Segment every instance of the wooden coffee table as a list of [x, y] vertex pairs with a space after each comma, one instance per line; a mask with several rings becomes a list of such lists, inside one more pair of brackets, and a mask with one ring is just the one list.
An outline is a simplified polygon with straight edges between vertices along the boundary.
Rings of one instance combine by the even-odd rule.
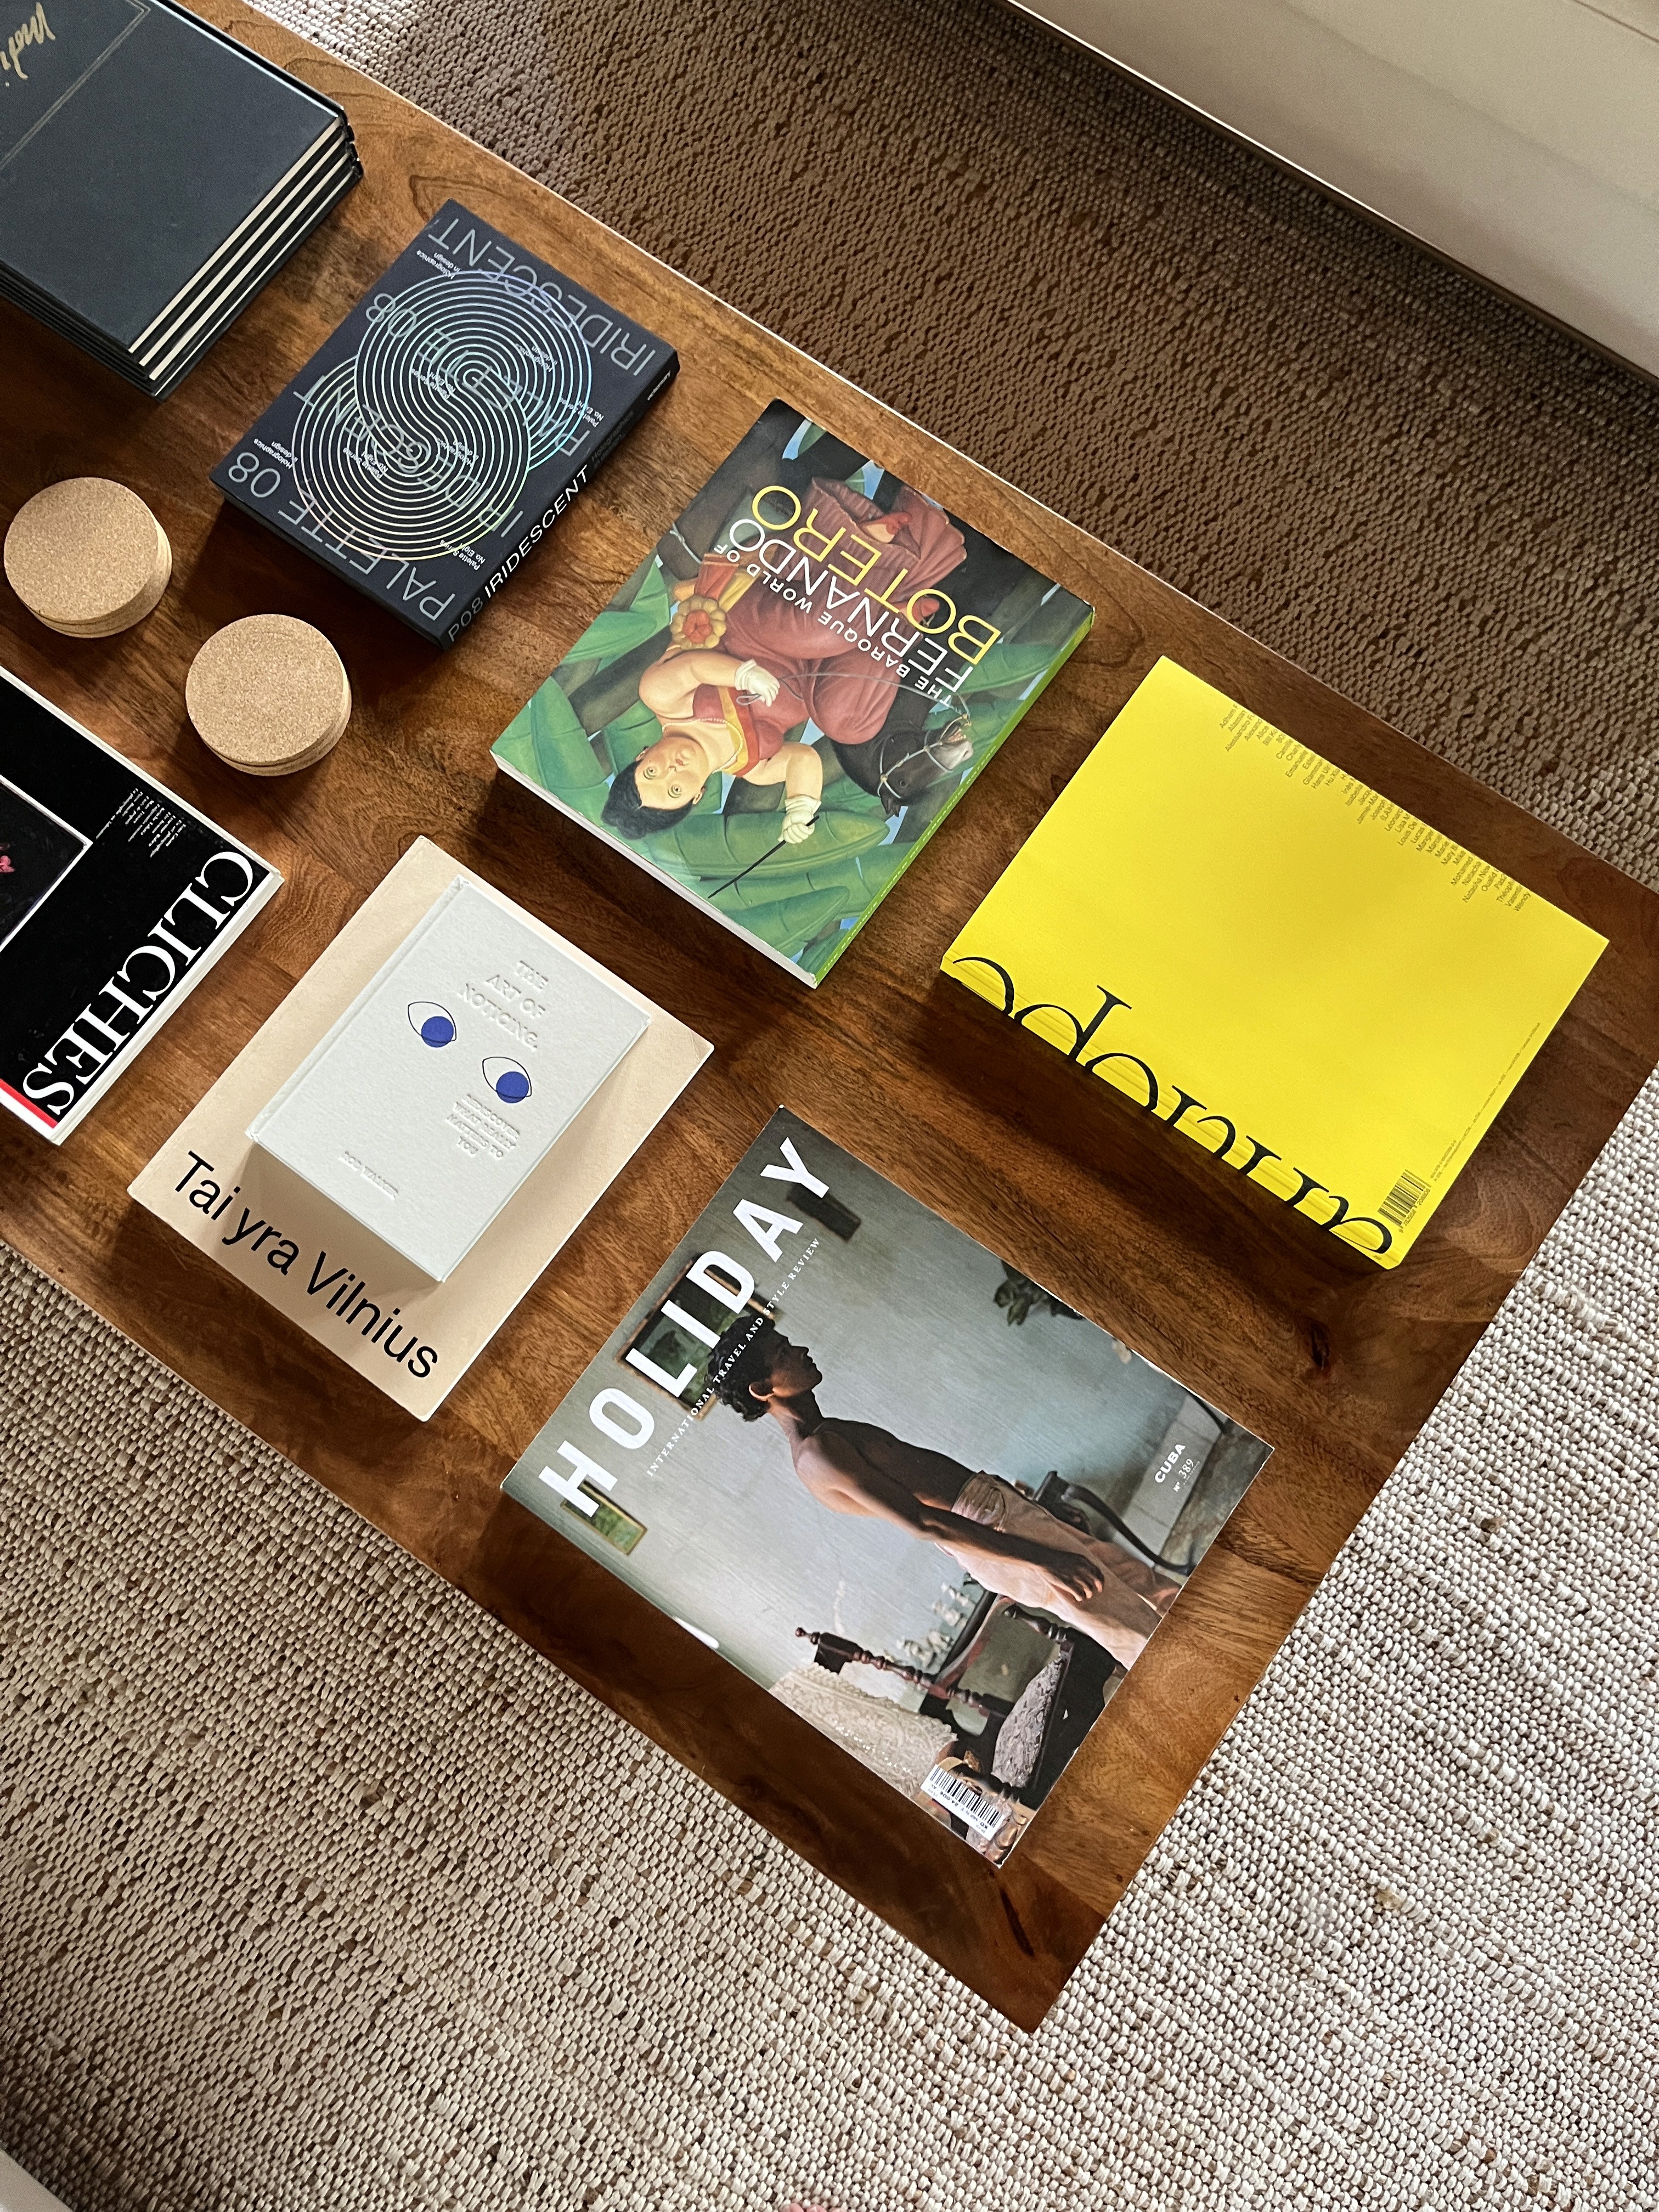
[[[368, 180], [161, 409], [9, 308], [0, 309], [0, 506], [65, 474], [110, 473], [140, 490], [173, 538], [176, 581], [139, 629], [106, 643], [70, 643], [0, 603], [7, 665], [276, 861], [288, 888], [59, 1152], [9, 1119], [0, 1131], [0, 1229], [22, 1251], [605, 1700], [1018, 2023], [1040, 2021], [1347, 1537], [1659, 1058], [1659, 900], [822, 368], [489, 155], [261, 16], [205, 0], [207, 15], [347, 105]], [[512, 1462], [781, 1102], [1273, 1442], [1276, 1454], [1005, 1870], [992, 1868], [497, 1491]], [[1406, 1265], [1380, 1272], [1008, 1027], [988, 1023], [937, 968], [955, 933], [1156, 657], [1166, 653], [1604, 933], [1612, 945]], [[821, 991], [805, 991], [604, 846], [492, 773], [490, 742], [772, 396], [782, 395], [1097, 605], [1096, 629]], [[654, 1140], [427, 1427], [416, 1425], [125, 1199], [125, 1186], [417, 833], [427, 834], [714, 1041], [716, 1054]], [[439, 204], [451, 194], [674, 342], [684, 373], [531, 565], [447, 659], [219, 501], [207, 472]], [[266, 610], [315, 621], [337, 642], [358, 702], [349, 734], [325, 763], [289, 781], [244, 781], [211, 760], [185, 721], [182, 678], [197, 646], [225, 620]]]

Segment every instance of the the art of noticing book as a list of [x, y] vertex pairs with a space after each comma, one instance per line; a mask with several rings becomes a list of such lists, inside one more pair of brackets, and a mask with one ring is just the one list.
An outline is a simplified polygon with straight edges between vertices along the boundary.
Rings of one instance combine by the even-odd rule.
[[155, 397], [164, 397], [360, 178], [362, 171], [343, 108], [171, 0], [21, 0], [0, 27], [0, 292]]
[[66, 1137], [279, 887], [282, 878], [267, 863], [7, 672], [0, 670], [0, 1104], [53, 1143]]
[[1269, 1453], [1266, 1444], [788, 1111], [778, 1111], [525, 1453], [505, 1483], [509, 1494], [984, 1856], [1005, 1859], [1182, 1591]]
[[1083, 638], [1094, 618], [1089, 605], [781, 401], [772, 403], [495, 744], [497, 765], [810, 985], [820, 981]]
[[678, 370], [674, 349], [452, 200], [446, 203], [215, 471], [212, 481], [225, 496], [441, 647], [452, 646], [536, 548]]
[[550, 945], [544, 933], [458, 875], [420, 924], [248, 1127], [251, 1139], [437, 1281], [447, 1279], [648, 1025], [642, 1009], [598, 973]]
[[1386, 1268], [1400, 1264], [1605, 949], [1598, 933], [1167, 659], [1154, 667], [945, 955], [944, 973], [1282, 1201], [1303, 1219]]

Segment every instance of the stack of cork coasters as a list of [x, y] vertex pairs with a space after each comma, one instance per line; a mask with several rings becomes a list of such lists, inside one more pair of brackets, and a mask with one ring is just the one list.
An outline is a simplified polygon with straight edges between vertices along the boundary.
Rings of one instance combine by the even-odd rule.
[[51, 485], [33, 496], [17, 513], [6, 535], [3, 561], [7, 579], [26, 606], [45, 625], [67, 636], [102, 639], [125, 630], [148, 616], [160, 601], [172, 574], [172, 550], [166, 532], [143, 500], [125, 486], [102, 477], [76, 477]]
[[329, 640], [311, 625], [291, 617], [269, 614], [243, 618], [216, 632], [198, 651], [186, 678], [185, 699], [190, 717], [203, 741], [222, 761], [247, 774], [282, 776], [312, 766], [331, 750], [348, 725], [352, 702], [346, 671]]

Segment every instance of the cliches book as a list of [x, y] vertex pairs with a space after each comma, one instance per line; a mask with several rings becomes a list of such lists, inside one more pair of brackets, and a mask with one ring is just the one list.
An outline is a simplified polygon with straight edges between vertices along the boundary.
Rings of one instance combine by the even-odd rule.
[[981, 1856], [1004, 1860], [1169, 1612], [1269, 1453], [1261, 1440], [787, 1110], [778, 1111], [507, 1477], [507, 1492]]
[[67, 1136], [279, 887], [282, 877], [264, 860], [6, 672], [0, 670], [0, 1104], [53, 1143]]
[[1087, 605], [780, 399], [772, 403], [495, 744], [496, 764], [810, 985], [820, 981], [1083, 638], [1094, 618]]
[[1166, 658], [1153, 668], [945, 956], [943, 970], [1034, 1036], [1278, 1199], [1301, 1219], [1386, 1268], [1405, 1257], [1606, 946], [1595, 932]]

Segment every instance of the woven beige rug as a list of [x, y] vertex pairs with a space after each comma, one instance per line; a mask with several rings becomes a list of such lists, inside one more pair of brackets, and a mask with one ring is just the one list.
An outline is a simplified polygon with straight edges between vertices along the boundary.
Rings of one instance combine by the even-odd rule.
[[[1023, 2037], [323, 1492], [18, 1261], [0, 1264], [0, 2142], [79, 2212], [770, 2211], [792, 2200], [845, 2212], [1232, 2212], [1238, 2207], [1659, 2206], [1659, 1088], [1635, 1112], [1360, 1532], [1040, 2034]], [[555, 183], [700, 278], [1615, 860], [1659, 877], [1653, 711], [1659, 397], [986, 6], [866, 0], [568, 0], [556, 10], [291, 0], [288, 17]]]

